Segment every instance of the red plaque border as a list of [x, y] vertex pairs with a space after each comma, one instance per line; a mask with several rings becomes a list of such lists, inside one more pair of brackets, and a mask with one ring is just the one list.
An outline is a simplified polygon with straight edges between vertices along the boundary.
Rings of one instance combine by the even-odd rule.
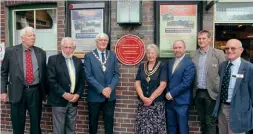
[[[141, 38], [135, 35], [131, 34], [127, 34], [127, 35], [122, 36], [117, 42], [115, 46], [115, 52], [118, 59], [122, 64], [127, 65], [135, 65], [142, 61], [143, 57], [144, 59], [145, 53], [145, 45]], [[140, 54], [132, 61], [126, 61], [126, 59], [121, 55], [123, 54], [120, 54], [118, 50], [121, 44], [120, 43], [126, 39], [124, 38], [135, 38], [137, 43], [140, 47]]]

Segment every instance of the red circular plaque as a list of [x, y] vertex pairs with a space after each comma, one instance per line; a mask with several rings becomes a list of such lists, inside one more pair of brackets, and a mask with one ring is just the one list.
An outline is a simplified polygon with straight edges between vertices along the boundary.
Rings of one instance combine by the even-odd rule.
[[144, 43], [138, 36], [129, 34], [121, 37], [117, 42], [115, 47], [116, 55], [119, 61], [124, 64], [127, 65], [135, 65], [139, 63], [144, 57], [145, 53], [145, 45]]

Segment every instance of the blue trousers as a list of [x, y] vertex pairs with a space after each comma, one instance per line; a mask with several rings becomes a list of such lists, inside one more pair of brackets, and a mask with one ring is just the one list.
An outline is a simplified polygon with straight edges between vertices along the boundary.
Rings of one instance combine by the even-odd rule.
[[186, 104], [181, 105], [170, 102], [167, 102], [166, 107], [166, 112], [167, 124], [167, 128], [168, 134], [189, 134], [189, 127], [188, 123], [189, 115], [189, 106], [190, 105]]

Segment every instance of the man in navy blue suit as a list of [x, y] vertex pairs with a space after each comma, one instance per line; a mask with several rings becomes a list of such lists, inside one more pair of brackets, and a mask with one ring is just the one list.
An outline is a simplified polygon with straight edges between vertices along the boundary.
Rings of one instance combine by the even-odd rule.
[[173, 51], [175, 56], [176, 57], [168, 61], [168, 85], [166, 91], [166, 97], [167, 101], [166, 105], [167, 123], [167, 128], [168, 134], [178, 134], [176, 133], [184, 134], [188, 134], [189, 132], [188, 120], [189, 116], [190, 92], [194, 78], [195, 72], [195, 68], [194, 64], [191, 59], [185, 56], [185, 51], [186, 47], [184, 41], [182, 40], [176, 40], [173, 45]]
[[96, 49], [86, 54], [84, 58], [84, 65], [85, 77], [87, 81], [88, 87], [88, 99], [89, 121], [89, 134], [97, 134], [97, 129], [100, 110], [103, 110], [104, 122], [105, 134], [113, 134], [113, 121], [115, 105], [116, 95], [116, 87], [119, 79], [118, 62], [116, 56], [112, 51], [106, 50], [109, 39], [108, 35], [104, 33], [101, 33], [96, 36]]
[[225, 48], [225, 53], [228, 61], [223, 62], [220, 67], [220, 77], [221, 75], [220, 83], [219, 92], [216, 103], [213, 113], [213, 116], [218, 117], [219, 130], [219, 134], [244, 134], [248, 131], [253, 129], [253, 70], [253, 65], [249, 62], [240, 57], [243, 51], [241, 40], [236, 39], [231, 39], [227, 41]]

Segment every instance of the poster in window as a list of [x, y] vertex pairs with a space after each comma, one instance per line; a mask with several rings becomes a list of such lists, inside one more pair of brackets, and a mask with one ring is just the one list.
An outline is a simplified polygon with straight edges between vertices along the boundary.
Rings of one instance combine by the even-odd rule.
[[185, 42], [187, 49], [186, 53], [188, 53], [191, 51], [196, 50], [197, 40], [197, 6], [196, 4], [194, 5], [160, 5], [160, 10], [159, 14], [160, 18], [160, 27], [159, 32], [160, 30], [160, 36], [159, 40], [160, 44], [160, 57], [174, 57], [173, 50], [173, 44], [175, 40], [182, 40]]
[[103, 32], [103, 9], [83, 9], [81, 10], [71, 10], [71, 33], [72, 37], [75, 42], [76, 46], [76, 52], [87, 52], [92, 50], [96, 48], [95, 42], [95, 38], [97, 34]]

